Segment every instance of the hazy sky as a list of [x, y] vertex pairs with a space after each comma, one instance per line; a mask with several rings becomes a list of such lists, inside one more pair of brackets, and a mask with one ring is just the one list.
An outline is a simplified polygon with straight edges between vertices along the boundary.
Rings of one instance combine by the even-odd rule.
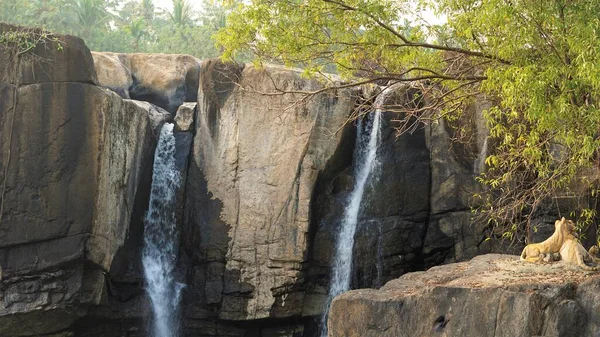
[[[446, 21], [445, 16], [444, 18], [440, 18], [436, 16], [430, 11], [422, 12], [422, 17], [430, 24], [438, 24]], [[164, 8], [168, 10], [172, 10], [172, 0], [154, 0], [155, 8]], [[201, 1], [197, 0], [187, 0], [196, 10], [200, 10], [202, 6]], [[416, 4], [416, 0], [412, 2]], [[215, 0], [213, 1], [219, 1]]]
[[[153, 2], [156, 8], [161, 8], [172, 9], [172, 0], [154, 0]], [[189, 0], [188, 3], [189, 3], [196, 9], [200, 9], [201, 7], [201, 1], [193, 0]]]

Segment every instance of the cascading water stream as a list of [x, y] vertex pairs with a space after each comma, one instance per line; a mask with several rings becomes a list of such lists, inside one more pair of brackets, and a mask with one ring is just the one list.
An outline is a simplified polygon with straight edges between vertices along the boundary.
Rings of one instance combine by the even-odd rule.
[[177, 337], [179, 330], [179, 305], [180, 295], [183, 284], [177, 282], [174, 273], [176, 260], [178, 252], [178, 240], [175, 211], [176, 207], [176, 192], [180, 183], [180, 176], [175, 165], [175, 138], [173, 132], [173, 124], [167, 123], [162, 127], [158, 144], [155, 153], [149, 209], [145, 217], [144, 246], [142, 257], [147, 292], [151, 300], [153, 316], [151, 337]]
[[362, 127], [362, 121], [359, 120], [358, 133], [354, 155], [355, 165], [355, 184], [346, 205], [336, 245], [326, 309], [323, 315], [321, 325], [321, 337], [327, 337], [327, 317], [331, 303], [334, 297], [350, 289], [353, 254], [354, 238], [356, 231], [361, 202], [369, 176], [376, 166], [376, 159], [377, 151], [380, 141], [381, 105], [382, 107], [388, 90], [387, 88], [375, 100], [376, 111], [369, 115], [369, 120]]

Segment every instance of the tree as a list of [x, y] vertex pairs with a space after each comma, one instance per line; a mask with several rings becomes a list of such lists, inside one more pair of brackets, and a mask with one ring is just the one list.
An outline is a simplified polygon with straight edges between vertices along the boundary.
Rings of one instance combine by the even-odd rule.
[[173, 24], [177, 27], [181, 27], [188, 26], [192, 24], [192, 9], [189, 3], [185, 0], [173, 0], [173, 8], [172, 12], [168, 13], [171, 20]]
[[72, 34], [82, 37], [90, 49], [95, 51], [136, 52], [185, 53], [201, 58], [218, 56], [212, 36], [218, 29], [224, 26], [226, 13], [230, 10], [230, 6], [224, 6], [212, 0], [203, 0], [200, 13], [194, 10], [189, 1], [181, 0], [173, 0], [173, 11], [157, 11], [154, 0], [127, 0], [123, 1], [111, 0], [0, 0], [0, 21], [28, 26], [39, 26], [60, 33]]
[[94, 30], [105, 29], [108, 23], [110, 15], [109, 11], [107, 10], [108, 4], [107, 0], [73, 0], [67, 3], [68, 7], [73, 16], [72, 27], [76, 33], [80, 35], [84, 38], [90, 37]]
[[130, 24], [124, 26], [123, 29], [126, 32], [130, 34], [133, 39], [133, 48], [134, 52], [139, 52], [140, 46], [140, 41], [143, 37], [147, 35], [145, 19], [144, 17], [138, 17], [140, 18], [133, 19]]
[[[498, 226], [508, 236], [518, 238], [540, 204], [559, 191], [564, 191], [579, 178], [579, 173], [595, 164], [600, 143], [599, 131], [600, 53], [598, 48], [600, 35], [600, 1], [592, 0], [571, 1], [567, 0], [534, 1], [526, 0], [422, 0], [416, 8], [409, 0], [255, 0], [250, 3], [239, 4], [228, 19], [227, 27], [218, 33], [217, 39], [226, 59], [233, 59], [242, 51], [250, 51], [258, 62], [274, 62], [303, 67], [307, 75], [315, 75], [332, 65], [350, 86], [386, 81], [390, 83], [405, 82], [421, 86], [428, 97], [429, 106], [408, 111], [399, 131], [413, 127], [410, 121], [444, 117], [452, 120], [459, 118], [462, 110], [480, 93], [488, 95], [496, 103], [485, 114], [496, 149], [487, 159], [487, 171], [478, 179], [488, 186], [488, 193], [478, 201], [492, 226]], [[417, 13], [427, 8], [448, 18], [447, 23], [439, 26], [427, 24]], [[580, 209], [588, 222], [595, 214], [595, 210]], [[409, 27], [402, 24], [405, 19], [413, 21]]]
[[154, 0], [141, 0], [140, 5], [141, 13], [147, 23], [151, 23], [154, 18], [155, 7], [153, 1]]

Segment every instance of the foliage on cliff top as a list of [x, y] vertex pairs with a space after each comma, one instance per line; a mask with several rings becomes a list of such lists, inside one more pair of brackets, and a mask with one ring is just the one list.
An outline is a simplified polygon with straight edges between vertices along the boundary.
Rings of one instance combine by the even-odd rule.
[[5, 48], [12, 52], [17, 56], [21, 57], [33, 51], [38, 45], [49, 42], [56, 42], [58, 50], [62, 49], [62, 45], [56, 36], [53, 36], [52, 33], [44, 29], [31, 28], [27, 29], [23, 28], [24, 29], [12, 30], [8, 30], [0, 33], [0, 48]]
[[[304, 67], [308, 76], [332, 67], [347, 80], [357, 84], [367, 82], [412, 82], [427, 79], [426, 93], [431, 99], [431, 106], [450, 119], [459, 118], [461, 112], [480, 92], [492, 97], [496, 103], [485, 114], [494, 151], [487, 159], [487, 171], [478, 178], [490, 189], [479, 200], [480, 210], [499, 231], [512, 238], [522, 238], [523, 231], [542, 202], [556, 195], [567, 193], [581, 172], [595, 164], [600, 143], [600, 50], [600, 0], [560, 0], [542, 1], [520, 0], [422, 0], [415, 6], [412, 0], [255, 0], [239, 4], [229, 17], [226, 28], [217, 34], [225, 58], [231, 58], [242, 51], [250, 51], [258, 62], [269, 61]], [[447, 22], [439, 25], [428, 24], [420, 15], [422, 9], [429, 9], [447, 18]], [[426, 122], [431, 119], [425, 110], [401, 111]], [[594, 209], [579, 209], [587, 222], [596, 214]]]

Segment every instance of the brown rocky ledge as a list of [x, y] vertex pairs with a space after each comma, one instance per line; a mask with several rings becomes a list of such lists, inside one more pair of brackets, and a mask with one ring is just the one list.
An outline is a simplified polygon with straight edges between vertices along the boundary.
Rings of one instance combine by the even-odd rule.
[[[378, 336], [411, 337], [427, 336], [528, 337], [532, 336], [575, 337], [598, 336], [600, 332], [600, 273], [585, 272], [577, 267], [560, 262], [535, 264], [520, 261], [518, 256], [489, 254], [476, 257], [468, 262], [450, 264], [432, 268], [425, 272], [410, 273], [388, 283], [379, 290], [367, 289], [351, 291], [336, 298], [333, 302], [329, 318], [329, 336], [360, 337]], [[434, 323], [442, 314], [448, 322], [441, 331], [433, 330]]]

